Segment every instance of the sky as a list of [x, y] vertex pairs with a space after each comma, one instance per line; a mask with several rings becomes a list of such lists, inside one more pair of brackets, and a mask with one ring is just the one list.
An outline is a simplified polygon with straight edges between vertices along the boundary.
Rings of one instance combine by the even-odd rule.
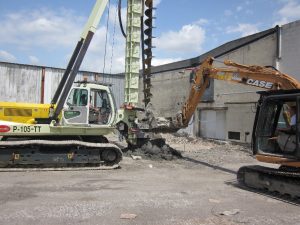
[[[271, 28], [277, 25], [282, 25], [300, 19], [300, 0], [212, 0], [208, 1], [194, 0], [154, 0], [156, 8], [155, 17], [154, 42], [155, 46], [153, 64], [159, 65], [195, 57], [229, 41], [236, 39]], [[76, 44], [86, 21], [96, 0], [8, 0], [0, 0], [0, 61], [65, 68]], [[81, 69], [98, 72], [115, 73], [124, 71], [125, 40], [121, 34], [116, 13], [117, 0], [110, 0], [110, 6], [104, 14], [82, 65]], [[126, 0], [122, 0], [122, 16], [125, 24], [126, 10]], [[106, 30], [107, 18], [108, 20], [108, 34]], [[108, 9], [111, 15], [108, 18]]]

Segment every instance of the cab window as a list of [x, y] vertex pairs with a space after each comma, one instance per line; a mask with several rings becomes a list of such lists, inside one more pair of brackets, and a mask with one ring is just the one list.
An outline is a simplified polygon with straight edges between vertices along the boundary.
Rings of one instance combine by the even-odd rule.
[[70, 94], [67, 101], [67, 105], [72, 106], [87, 106], [88, 102], [88, 91], [86, 89], [82, 89], [74, 88], [70, 93]]
[[262, 107], [261, 107], [256, 129], [256, 139], [257, 150], [265, 153], [292, 154], [295, 152], [297, 146], [296, 143], [296, 132], [295, 128], [296, 114], [296, 103], [295, 99], [270, 99], [263, 103]]

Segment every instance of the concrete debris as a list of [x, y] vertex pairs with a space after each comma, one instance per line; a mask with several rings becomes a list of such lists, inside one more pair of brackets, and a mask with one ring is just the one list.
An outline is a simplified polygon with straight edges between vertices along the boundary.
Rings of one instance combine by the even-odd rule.
[[140, 156], [144, 159], [159, 160], [172, 160], [177, 159], [182, 157], [181, 153], [175, 149], [166, 144], [165, 139], [160, 138], [148, 141], [139, 148], [131, 149], [127, 149], [123, 150], [125, 156], [132, 156], [130, 155]]
[[206, 139], [198, 137], [184, 136], [181, 135], [183, 134], [174, 133], [176, 134], [162, 134], [162, 138], [164, 138], [168, 144], [179, 144], [194, 145], [200, 147], [202, 148], [200, 149], [212, 149], [217, 148], [237, 150], [242, 150], [250, 152], [249, 151], [250, 144], [238, 143], [227, 141], [210, 139]]
[[215, 144], [219, 144], [219, 141], [203, 139], [201, 138], [192, 137], [187, 135], [188, 134], [182, 133], [175, 133], [173, 134], [162, 134], [162, 137], [166, 139], [167, 143], [180, 144], [202, 144], [204, 143], [210, 147], [214, 146]]
[[120, 217], [120, 219], [133, 219], [137, 217], [137, 215], [135, 214], [121, 214]]
[[186, 132], [179, 131], [177, 132], [172, 134], [173, 136], [178, 137], [189, 137], [189, 134]]
[[249, 156], [253, 158], [252, 152], [248, 145], [233, 143], [229, 141], [218, 141], [195, 137], [184, 136], [176, 134], [162, 134], [161, 136], [165, 139], [167, 144], [168, 144], [173, 148], [181, 152], [184, 157], [184, 160], [189, 160], [191, 155], [192, 161], [204, 162], [210, 164], [214, 169], [226, 163], [238, 162], [245, 163], [249, 162]]
[[214, 203], [220, 203], [220, 200], [214, 199], [209, 199], [209, 202]]
[[141, 160], [143, 158], [140, 156], [131, 155], [132, 159], [135, 160]]
[[225, 211], [220, 213], [220, 215], [230, 216], [233, 215], [237, 214], [241, 211], [238, 209], [234, 209], [230, 211]]
[[217, 144], [222, 145], [226, 145], [230, 144], [230, 142], [221, 140], [217, 140], [209, 139], [209, 141], [214, 142]]

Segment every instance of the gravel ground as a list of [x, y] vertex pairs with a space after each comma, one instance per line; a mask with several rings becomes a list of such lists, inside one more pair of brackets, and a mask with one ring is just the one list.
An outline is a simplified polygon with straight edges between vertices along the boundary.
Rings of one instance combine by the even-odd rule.
[[[84, 170], [78, 171], [0, 172], [0, 224], [116, 224], [131, 224], [194, 225], [205, 224], [209, 225], [222, 224], [226, 225], [239, 224], [300, 224], [299, 207], [295, 204], [240, 188], [236, 184], [236, 171], [241, 165], [256, 164], [248, 148], [223, 142], [219, 143], [203, 140], [169, 136], [165, 136], [167, 144], [176, 149], [182, 151], [183, 159], [175, 159], [171, 161], [142, 159], [138, 161], [126, 156], [121, 163], [121, 169], [106, 171]], [[121, 214], [136, 214], [134, 219], [120, 219]]]

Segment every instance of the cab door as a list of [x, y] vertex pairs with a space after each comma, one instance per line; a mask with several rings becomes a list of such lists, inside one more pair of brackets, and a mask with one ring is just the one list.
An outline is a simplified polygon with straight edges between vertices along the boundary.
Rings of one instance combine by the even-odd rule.
[[73, 88], [70, 92], [66, 102], [65, 107], [63, 111], [63, 115], [64, 121], [66, 124], [79, 125], [88, 125], [88, 114], [89, 112], [88, 107], [89, 97], [89, 93], [88, 89], [82, 88]]
[[90, 97], [89, 114], [89, 124], [102, 125], [106, 125], [110, 123], [113, 118], [113, 113], [111, 100], [107, 91], [102, 89], [91, 89], [90, 93]]

